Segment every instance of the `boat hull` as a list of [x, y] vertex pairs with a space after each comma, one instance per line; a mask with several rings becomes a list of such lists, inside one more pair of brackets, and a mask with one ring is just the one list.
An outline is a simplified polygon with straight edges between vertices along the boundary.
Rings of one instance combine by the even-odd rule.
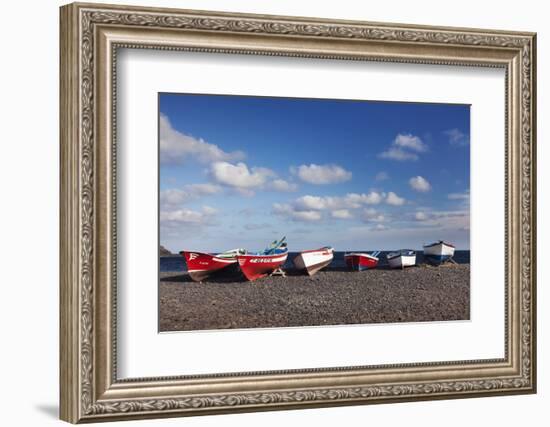
[[206, 253], [186, 251], [182, 251], [181, 253], [186, 260], [188, 273], [192, 280], [199, 282], [203, 281], [212, 275], [227, 270], [231, 267], [236, 265], [237, 261], [236, 257], [234, 258], [220, 258], [215, 255]]
[[281, 253], [283, 254], [265, 255], [254, 255], [250, 254], [237, 256], [239, 266], [243, 274], [247, 280], [252, 281], [265, 277], [270, 274], [285, 263], [289, 253]]
[[416, 254], [414, 255], [401, 255], [391, 258], [388, 259], [388, 264], [390, 268], [403, 268], [413, 266], [416, 264]]
[[334, 257], [332, 248], [324, 248], [318, 250], [304, 251], [294, 258], [293, 262], [295, 266], [298, 270], [304, 270], [310, 277], [330, 264]]
[[377, 266], [379, 259], [375, 257], [368, 254], [345, 254], [345, 261], [348, 268], [354, 271], [363, 271], [369, 269], [375, 268]]
[[448, 244], [444, 242], [440, 242], [435, 244], [424, 246], [424, 259], [428, 262], [432, 264], [438, 265], [451, 259], [454, 255], [455, 250], [454, 246]]

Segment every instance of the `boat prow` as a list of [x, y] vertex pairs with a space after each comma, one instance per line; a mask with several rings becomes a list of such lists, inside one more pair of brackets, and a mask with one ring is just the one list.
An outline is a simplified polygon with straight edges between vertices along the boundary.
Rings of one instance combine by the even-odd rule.
[[332, 262], [334, 255], [334, 249], [331, 247], [324, 247], [319, 249], [303, 251], [298, 254], [293, 260], [296, 269], [305, 271], [310, 277], [330, 264]]
[[243, 274], [247, 280], [252, 281], [265, 277], [272, 273], [285, 263], [288, 256], [288, 250], [287, 245], [285, 242], [285, 236], [279, 241], [275, 241], [267, 248], [263, 251], [255, 254], [243, 254], [237, 255], [238, 264]]
[[379, 260], [378, 256], [380, 252], [376, 251], [371, 253], [346, 253], [344, 256], [345, 261], [348, 268], [354, 271], [363, 271], [369, 269], [375, 268], [378, 264]]
[[389, 267], [392, 268], [403, 268], [412, 266], [416, 265], [416, 253], [414, 250], [406, 249], [402, 249], [400, 250], [391, 252], [386, 255]]
[[265, 277], [273, 272], [282, 265], [283, 265], [288, 256], [288, 252], [284, 250], [284, 253], [277, 253], [268, 255], [254, 254], [250, 254], [240, 255], [237, 257], [240, 269], [248, 281], [253, 281]]
[[424, 259], [431, 264], [438, 265], [451, 259], [454, 255], [455, 249], [454, 245], [440, 240], [440, 241], [427, 245], [424, 245], [423, 249], [424, 251]]
[[236, 265], [238, 254], [243, 254], [247, 252], [243, 249], [234, 249], [236, 250], [229, 251], [219, 254], [213, 254], [194, 251], [181, 251], [180, 254], [185, 258], [187, 265], [187, 271], [192, 280], [200, 282], [206, 279], [212, 275], [226, 270]]

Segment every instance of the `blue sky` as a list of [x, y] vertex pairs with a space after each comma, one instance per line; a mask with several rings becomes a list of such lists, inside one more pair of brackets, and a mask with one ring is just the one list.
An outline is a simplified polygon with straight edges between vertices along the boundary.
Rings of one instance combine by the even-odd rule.
[[174, 252], [186, 249], [214, 252], [240, 247], [253, 251], [261, 249], [278, 237], [286, 234], [290, 251], [316, 248], [330, 244], [338, 250], [421, 248], [422, 244], [442, 239], [455, 243], [459, 249], [469, 249], [470, 129], [470, 107], [466, 105], [382, 102], [340, 100], [174, 94], [159, 94], [160, 214], [160, 243]]

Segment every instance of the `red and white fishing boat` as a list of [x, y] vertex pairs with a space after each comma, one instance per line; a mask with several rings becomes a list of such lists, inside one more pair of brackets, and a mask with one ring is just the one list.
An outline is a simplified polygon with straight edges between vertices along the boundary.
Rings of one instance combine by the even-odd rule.
[[241, 270], [244, 275], [250, 282], [267, 276], [282, 266], [285, 262], [288, 256], [288, 250], [285, 242], [284, 244], [285, 236], [278, 242], [276, 241], [272, 243], [270, 247], [259, 253], [253, 254], [240, 254], [236, 256]]
[[331, 247], [324, 247], [320, 249], [303, 251], [293, 259], [293, 263], [298, 270], [305, 270], [309, 276], [311, 276], [331, 263], [334, 256], [334, 249]]
[[377, 266], [379, 260], [378, 256], [380, 252], [376, 251], [369, 254], [367, 253], [348, 253], [344, 255], [345, 261], [348, 268], [355, 271], [361, 271], [374, 268]]
[[187, 270], [189, 275], [194, 281], [201, 282], [213, 274], [227, 269], [232, 266], [236, 266], [237, 261], [237, 256], [240, 254], [245, 254], [247, 250], [241, 249], [234, 249], [223, 253], [217, 254], [204, 253], [193, 251], [181, 251], [180, 254], [184, 256], [187, 264]]

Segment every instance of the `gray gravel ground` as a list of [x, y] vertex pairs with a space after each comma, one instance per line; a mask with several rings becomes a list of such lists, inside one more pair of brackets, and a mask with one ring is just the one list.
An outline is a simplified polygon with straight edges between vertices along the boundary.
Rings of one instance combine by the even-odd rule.
[[470, 266], [466, 264], [456, 265], [451, 264], [438, 267], [420, 266], [400, 270], [378, 269], [361, 272], [336, 270], [322, 271], [311, 277], [292, 272], [285, 277], [270, 277], [251, 282], [242, 281], [239, 277], [214, 279], [201, 283], [194, 282], [184, 273], [161, 273], [160, 286], [160, 331], [171, 331], [278, 327], [403, 322], [459, 320], [468, 320], [470, 315]]

